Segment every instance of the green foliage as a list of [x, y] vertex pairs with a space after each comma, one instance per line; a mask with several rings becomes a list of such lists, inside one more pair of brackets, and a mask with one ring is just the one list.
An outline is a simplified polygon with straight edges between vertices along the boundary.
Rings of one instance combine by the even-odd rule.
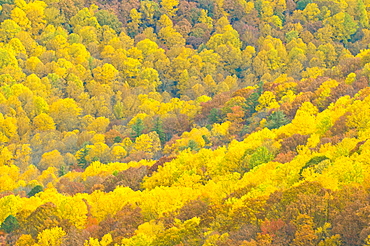
[[299, 0], [297, 3], [297, 7], [295, 7], [299, 10], [304, 10], [309, 3], [312, 3], [312, 0]]
[[116, 138], [115, 136], [113, 140], [114, 142], [115, 143], [119, 143], [123, 140], [122, 139], [120, 136], [116, 136]]
[[212, 108], [210, 111], [209, 116], [208, 114], [208, 119], [210, 123], [210, 124], [219, 123], [223, 120], [222, 119], [221, 110], [216, 108]]
[[83, 148], [78, 152], [77, 157], [77, 163], [79, 167], [83, 168], [83, 169], [87, 167], [89, 163], [86, 159], [87, 155], [88, 156], [90, 149], [87, 145], [90, 143], [86, 142], [83, 144]]
[[161, 142], [163, 144], [165, 143], [167, 139], [166, 140], [166, 135], [163, 129], [163, 124], [162, 120], [158, 117], [156, 117], [154, 121], [154, 125], [152, 131], [155, 131], [158, 135]]
[[189, 143], [185, 146], [180, 147], [179, 149], [181, 150], [190, 149], [192, 151], [199, 151], [200, 149], [197, 142], [195, 140], [191, 139], [187, 142]]
[[266, 127], [270, 129], [276, 129], [280, 127], [289, 123], [289, 121], [284, 114], [285, 113], [279, 110], [274, 112], [269, 116], [268, 116], [266, 124]]
[[43, 187], [40, 185], [36, 185], [36, 186], [32, 188], [32, 190], [26, 195], [29, 197], [31, 197], [37, 194], [38, 193], [43, 191]]
[[266, 163], [274, 159], [274, 154], [269, 151], [267, 147], [263, 146], [259, 147], [258, 147], [255, 152], [251, 155], [249, 160], [248, 167], [251, 169], [264, 163]]
[[17, 218], [12, 215], [9, 215], [4, 221], [1, 225], [1, 230], [5, 231], [6, 233], [10, 233], [14, 231], [15, 230], [17, 230], [20, 226], [18, 221]]
[[104, 10], [99, 10], [99, 11], [95, 13], [95, 17], [96, 17], [98, 21], [101, 26], [107, 25], [118, 33], [120, 33], [121, 30], [123, 25], [122, 24], [118, 19], [117, 16], [112, 13], [108, 11], [103, 9]]
[[66, 165], [62, 165], [58, 171], [58, 176], [60, 177], [65, 175], [68, 171], [68, 169]]
[[136, 139], [136, 138], [140, 136], [145, 128], [145, 126], [142, 119], [138, 118], [137, 118], [135, 122], [132, 126], [131, 129], [132, 127], [133, 134], [132, 132], [132, 137]]
[[329, 159], [328, 157], [324, 156], [316, 156], [312, 158], [306, 163], [305, 164], [300, 170], [299, 172], [300, 176], [304, 170], [310, 167], [318, 164], [325, 160]]

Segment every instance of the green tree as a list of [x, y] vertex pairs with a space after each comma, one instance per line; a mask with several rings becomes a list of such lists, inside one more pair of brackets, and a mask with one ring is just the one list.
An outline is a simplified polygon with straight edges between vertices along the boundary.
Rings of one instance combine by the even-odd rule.
[[4, 232], [9, 233], [19, 228], [19, 224], [17, 218], [12, 215], [9, 215], [4, 221], [1, 225], [1, 230], [6, 231]]
[[145, 126], [142, 119], [138, 118], [137, 119], [133, 125], [132, 126], [133, 134], [132, 132], [132, 137], [136, 139], [136, 138], [140, 136], [145, 128]]
[[29, 197], [31, 197], [38, 193], [43, 191], [43, 187], [40, 185], [38, 185], [34, 187], [27, 195]]
[[217, 123], [221, 123], [222, 121], [222, 119], [221, 110], [216, 108], [212, 108], [210, 111], [209, 116], [208, 114], [208, 119], [211, 125], [212, 124]]
[[157, 133], [162, 144], [164, 144], [166, 140], [166, 136], [163, 129], [163, 123], [161, 119], [159, 118], [161, 117], [156, 117], [154, 121], [154, 125], [152, 130], [156, 132]]
[[106, 10], [99, 10], [99, 11], [95, 13], [95, 17], [97, 18], [98, 22], [101, 26], [107, 25], [108, 26], [118, 33], [120, 33], [122, 27], [122, 23], [118, 20], [117, 16], [110, 12]]
[[275, 129], [280, 128], [280, 127], [289, 123], [289, 120], [288, 120], [283, 112], [283, 111], [278, 110], [278, 111], [273, 112], [268, 118], [267, 120], [266, 127], [270, 129]]
[[274, 155], [264, 146], [257, 148], [256, 150], [251, 156], [249, 160], [249, 168], [252, 169], [257, 166], [270, 161], [274, 158]]
[[88, 162], [86, 158], [88, 156], [90, 149], [87, 145], [88, 145], [87, 141], [85, 144], [84, 142], [84, 147], [79, 151], [78, 151], [76, 155], [77, 161], [78, 166], [82, 168], [86, 168], [88, 166]]

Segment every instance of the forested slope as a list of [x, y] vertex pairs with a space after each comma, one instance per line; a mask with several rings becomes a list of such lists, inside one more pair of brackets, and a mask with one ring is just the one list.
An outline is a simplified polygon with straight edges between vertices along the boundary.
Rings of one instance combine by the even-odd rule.
[[114, 1], [50, 0], [44, 1], [0, 0], [0, 239], [11, 245], [69, 246], [148, 245], [259, 245], [370, 245], [370, 135], [370, 49], [369, 0], [278, 0], [210, 0]]

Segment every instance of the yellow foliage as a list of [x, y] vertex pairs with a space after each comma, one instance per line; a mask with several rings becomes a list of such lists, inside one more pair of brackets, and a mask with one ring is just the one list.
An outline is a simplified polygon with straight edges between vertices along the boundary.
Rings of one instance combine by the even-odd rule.
[[279, 105], [276, 101], [276, 97], [275, 96], [272, 92], [268, 91], [265, 91], [259, 98], [258, 100], [259, 104], [256, 108], [257, 112], [258, 111], [265, 109], [268, 109], [275, 108], [279, 107]]
[[16, 216], [15, 215], [21, 210], [23, 203], [22, 205], [21, 199], [19, 196], [9, 195], [10, 196], [5, 196], [1, 198], [0, 199], [0, 223], [3, 223], [6, 218], [10, 215]]
[[120, 160], [127, 155], [127, 152], [125, 148], [120, 144], [121, 145], [116, 144], [111, 147], [111, 153], [114, 157], [114, 160]]
[[54, 151], [47, 152], [42, 155], [41, 160], [38, 166], [41, 170], [45, 170], [49, 168], [50, 167], [54, 167], [58, 169], [65, 164], [64, 163], [64, 159], [63, 157], [58, 150], [52, 150]]
[[12, 153], [10, 152], [8, 148], [4, 146], [0, 146], [0, 166], [6, 165], [10, 165], [9, 166], [13, 164], [13, 159], [14, 157]]
[[41, 115], [36, 116], [33, 120], [34, 125], [36, 128], [37, 129], [41, 131], [52, 130], [56, 129], [55, 128], [55, 124], [53, 118], [48, 115], [44, 113], [39, 114]]
[[103, 236], [100, 242], [99, 241], [98, 239], [90, 238], [88, 238], [90, 239], [85, 241], [84, 246], [107, 246], [113, 241], [112, 237], [110, 233], [108, 233]]
[[[105, 143], [105, 135], [103, 134], [94, 134], [94, 135], [90, 140], [90, 142], [94, 144], [101, 143]], [[92, 133], [96, 133], [93, 131], [89, 132]]]
[[38, 244], [41, 246], [58, 246], [62, 244], [62, 237], [66, 235], [66, 232], [60, 227], [52, 227], [54, 228], [46, 229], [38, 234], [37, 239], [38, 237]]

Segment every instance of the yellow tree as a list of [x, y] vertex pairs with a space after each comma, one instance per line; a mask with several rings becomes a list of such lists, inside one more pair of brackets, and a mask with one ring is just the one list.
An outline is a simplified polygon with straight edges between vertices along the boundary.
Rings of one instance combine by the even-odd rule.
[[33, 120], [34, 127], [38, 130], [43, 131], [50, 130], [54, 130], [55, 128], [55, 124], [53, 118], [48, 115], [44, 113], [39, 114], [41, 115], [36, 116]]
[[178, 6], [179, 2], [178, 0], [162, 0], [160, 4], [164, 13], [171, 17], [174, 17], [177, 11], [177, 9], [176, 7]]
[[118, 72], [116, 68], [112, 65], [107, 63], [102, 66], [103, 67], [98, 67], [92, 70], [94, 77], [95, 80], [101, 83], [108, 84], [112, 83], [117, 77], [118, 76]]
[[44, 11], [47, 6], [46, 2], [40, 1], [32, 1], [34, 2], [29, 2], [25, 8], [25, 12], [27, 16], [31, 23], [31, 28], [32, 34], [37, 34], [45, 28], [46, 23]]
[[3, 143], [7, 142], [11, 139], [17, 136], [17, 122], [16, 118], [10, 117], [4, 118], [3, 114], [0, 113], [0, 141], [4, 142]]
[[9, 165], [13, 164], [14, 160], [13, 162], [14, 157], [13, 155], [6, 146], [0, 146], [0, 166], [7, 165]]
[[109, 119], [108, 119], [104, 117], [99, 117], [95, 119], [86, 127], [86, 130], [91, 131], [93, 131], [99, 133], [105, 133], [108, 126], [110, 122]]
[[124, 157], [127, 155], [127, 151], [126, 150], [122, 144], [116, 144], [112, 146], [111, 150], [111, 154], [113, 158], [112, 162], [113, 161], [119, 161]]
[[82, 110], [76, 103], [73, 99], [68, 98], [66, 99], [60, 99], [52, 104], [50, 107], [50, 115], [54, 120], [56, 124], [58, 129], [64, 131], [68, 131], [78, 127], [78, 123], [79, 123], [78, 117], [80, 114]]
[[29, 31], [31, 27], [31, 22], [28, 18], [25, 12], [21, 8], [17, 7], [15, 7], [11, 12], [11, 16], [12, 20], [13, 20], [21, 27], [23, 31]]
[[23, 171], [27, 169], [28, 165], [32, 164], [31, 163], [31, 158], [32, 150], [30, 146], [30, 144], [21, 144], [23, 145], [18, 145], [16, 150], [15, 153], [15, 165], [16, 165]]
[[40, 170], [45, 170], [50, 167], [55, 167], [58, 169], [60, 169], [65, 163], [64, 164], [64, 159], [63, 157], [58, 150], [54, 150], [43, 154], [41, 158], [41, 160], [38, 166]]
[[1, 38], [3, 42], [7, 42], [16, 36], [16, 34], [20, 32], [21, 30], [21, 29], [17, 23], [15, 21], [11, 20], [6, 20], [2, 22], [0, 26], [0, 32], [2, 36]]
[[39, 233], [37, 237], [38, 239], [38, 245], [43, 246], [60, 246], [62, 243], [62, 239], [66, 234], [66, 232], [60, 227], [51, 227], [53, 228], [43, 230], [43, 231]]

